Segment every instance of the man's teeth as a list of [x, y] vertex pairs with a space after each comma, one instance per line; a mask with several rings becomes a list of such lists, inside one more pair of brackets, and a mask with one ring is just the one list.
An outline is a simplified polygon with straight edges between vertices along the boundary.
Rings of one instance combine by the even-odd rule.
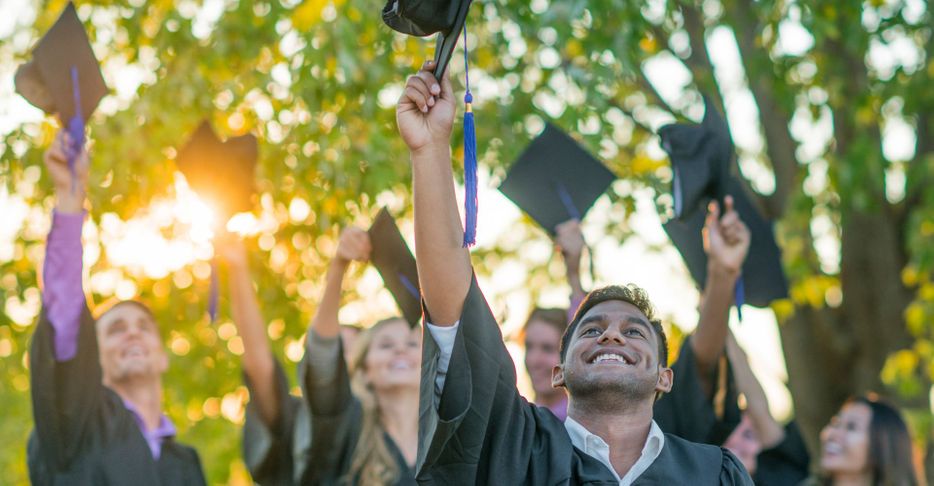
[[625, 359], [622, 355], [610, 353], [605, 353], [597, 356], [593, 361], [595, 363], [613, 362], [626, 363]]
[[842, 448], [839, 444], [833, 443], [827, 443], [824, 447], [824, 451], [825, 453], [834, 454], [838, 454], [842, 452]]
[[413, 367], [410, 363], [406, 362], [394, 362], [390, 364], [390, 368], [393, 370], [409, 370], [413, 368]]

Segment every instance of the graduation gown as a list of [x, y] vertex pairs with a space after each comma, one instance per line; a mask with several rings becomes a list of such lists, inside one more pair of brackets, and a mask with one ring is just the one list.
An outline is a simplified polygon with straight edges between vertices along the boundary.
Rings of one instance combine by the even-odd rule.
[[[363, 415], [362, 404], [352, 394], [349, 375], [341, 346], [338, 354], [334, 379], [324, 385], [314, 383], [311, 362], [306, 359], [301, 363], [299, 375], [305, 400], [289, 395], [286, 375], [277, 361], [276, 384], [280, 407], [280, 422], [272, 427], [266, 426], [255, 407], [248, 406], [244, 435], [244, 457], [254, 480], [260, 485], [338, 485], [357, 484], [357, 478], [348, 478], [354, 451], [360, 437]], [[383, 436], [387, 446], [401, 473], [396, 485], [415, 485], [414, 472], [407, 464], [400, 450], [388, 435]]]
[[[420, 403], [419, 443], [417, 479], [420, 485], [503, 484], [514, 485], [618, 485], [612, 472], [599, 461], [574, 447], [564, 425], [548, 410], [529, 403], [518, 394], [514, 364], [503, 343], [501, 332], [474, 277], [463, 308], [443, 388], [439, 394], [436, 390], [440, 352], [439, 347], [427, 329], [424, 338]], [[684, 484], [687, 480], [696, 486], [728, 484], [752, 485], [748, 475], [735, 456], [719, 447], [692, 443], [666, 433], [664, 446], [658, 458], [633, 484], [638, 485]]]
[[671, 392], [664, 395], [656, 402], [654, 409], [654, 419], [663, 431], [693, 442], [719, 445], [723, 443], [741, 421], [741, 412], [738, 406], [738, 391], [735, 385], [728, 359], [724, 355], [720, 360], [716, 369], [712, 370], [708, 380], [715, 385], [709, 396], [704, 390], [691, 343], [691, 335], [682, 344], [678, 358], [671, 366], [674, 374], [674, 380]]
[[43, 311], [33, 337], [30, 354], [31, 390], [35, 428], [29, 440], [27, 451], [27, 460], [31, 482], [35, 485], [90, 485], [179, 486], [206, 484], [198, 455], [195, 450], [169, 439], [163, 441], [159, 460], [155, 459], [133, 415], [115, 392], [103, 385], [93, 319], [85, 306], [80, 323], [77, 355], [69, 361], [57, 362], [53, 347], [54, 329]]
[[[310, 419], [307, 406], [303, 400], [289, 393], [288, 380], [280, 362], [274, 358], [275, 368], [274, 374], [275, 386], [279, 406], [278, 421], [270, 426], [262, 418], [255, 401], [251, 399], [246, 408], [242, 448], [245, 463], [253, 479], [257, 484], [265, 486], [284, 486], [298, 484], [304, 471], [305, 459], [311, 438]], [[256, 392], [252, 382], [244, 374], [244, 380], [251, 397], [255, 397]]]
[[785, 438], [777, 445], [760, 453], [757, 458], [757, 469], [753, 477], [757, 486], [773, 486], [796, 485], [807, 479], [809, 474], [810, 458], [805, 444], [796, 423], [793, 421], [785, 426]]

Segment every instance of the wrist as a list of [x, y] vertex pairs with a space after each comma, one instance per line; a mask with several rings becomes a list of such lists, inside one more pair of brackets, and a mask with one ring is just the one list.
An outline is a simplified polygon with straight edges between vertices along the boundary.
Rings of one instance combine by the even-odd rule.
[[83, 190], [75, 190], [73, 194], [70, 190], [56, 191], [56, 200], [55, 207], [56, 211], [66, 214], [71, 214], [82, 213], [84, 210], [84, 205], [85, 195]]
[[710, 260], [707, 265], [708, 279], [714, 279], [718, 281], [735, 281], [740, 275], [740, 268], [734, 268], [724, 265], [713, 260]]
[[340, 256], [335, 256], [331, 261], [330, 268], [337, 271], [344, 272], [348, 268], [350, 264], [350, 260], [348, 260]]
[[413, 161], [417, 159], [434, 159], [444, 157], [448, 157], [450, 154], [450, 145], [448, 140], [441, 140], [443, 141], [429, 142], [429, 143], [417, 148], [410, 148], [410, 150]]

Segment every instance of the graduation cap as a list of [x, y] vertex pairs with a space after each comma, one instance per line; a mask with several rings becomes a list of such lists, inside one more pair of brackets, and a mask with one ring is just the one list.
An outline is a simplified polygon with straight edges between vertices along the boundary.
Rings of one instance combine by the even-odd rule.
[[14, 79], [16, 92], [23, 96], [28, 102], [50, 114], [57, 113], [71, 138], [73, 144], [67, 148], [68, 165], [74, 177], [74, 163], [84, 144], [85, 124], [108, 91], [101, 73], [98, 61], [95, 57], [85, 30], [78, 17], [73, 3], [69, 2], [56, 22], [37, 44], [32, 53], [32, 60], [19, 68]]
[[498, 189], [530, 216], [553, 236], [557, 225], [571, 219], [581, 220], [593, 204], [606, 190], [616, 178], [614, 174], [562, 130], [549, 123], [541, 134], [529, 144], [509, 170], [506, 178]]
[[[252, 209], [252, 197], [255, 192], [254, 172], [258, 157], [258, 144], [256, 138], [249, 134], [232, 138], [221, 142], [208, 121], [203, 121], [179, 152], [176, 161], [178, 168], [184, 175], [191, 189], [217, 209], [221, 225], [234, 214]], [[218, 298], [218, 274], [216, 260], [211, 261], [211, 282], [209, 304], [209, 314], [212, 322], [216, 319]]]
[[701, 125], [677, 124], [664, 126], [659, 131], [662, 148], [670, 155], [673, 171], [672, 193], [676, 216], [662, 226], [683, 257], [694, 280], [702, 287], [706, 281], [707, 257], [703, 249], [703, 230], [706, 214], [703, 210], [712, 199], [722, 205], [726, 195], [732, 195], [735, 208], [751, 233], [750, 248], [735, 288], [735, 303], [742, 319], [741, 307], [746, 302], [758, 307], [766, 307], [773, 300], [787, 297], [788, 287], [781, 263], [780, 251], [776, 244], [772, 224], [757, 209], [736, 179], [730, 175], [729, 170], [733, 154], [733, 145], [726, 123], [705, 95], [706, 112]]
[[422, 37], [438, 33], [434, 60], [435, 64], [434, 74], [437, 80], [441, 80], [451, 57], [459, 35], [463, 31], [465, 42], [464, 52], [465, 70], [464, 154], [465, 210], [465, 225], [463, 247], [469, 247], [475, 244], [478, 207], [478, 191], [475, 126], [472, 105], [473, 100], [469, 85], [469, 66], [466, 44], [466, 18], [472, 0], [388, 0], [382, 11], [383, 21], [392, 29], [402, 33]]
[[258, 157], [258, 144], [255, 136], [248, 134], [222, 141], [214, 131], [208, 121], [203, 121], [178, 153], [177, 160], [178, 169], [184, 174], [189, 185], [200, 197], [209, 202], [218, 210], [221, 219], [226, 219], [236, 213], [252, 210], [252, 197], [255, 192], [255, 168]]
[[708, 98], [704, 95], [705, 107], [705, 114], [701, 124], [672, 124], [661, 127], [658, 132], [662, 147], [670, 156], [673, 171], [672, 188], [675, 217], [680, 220], [688, 219], [698, 208], [707, 207], [703, 202], [712, 197], [722, 204], [725, 193], [724, 183], [729, 175], [729, 167], [734, 149], [727, 125]]
[[387, 210], [382, 208], [368, 231], [372, 247], [370, 259], [379, 272], [385, 285], [393, 296], [402, 312], [405, 319], [413, 326], [417, 325], [422, 315], [420, 291], [418, 285], [418, 277], [415, 259], [404, 240], [394, 220]]
[[382, 19], [393, 30], [406, 34], [421, 37], [438, 34], [435, 55], [435, 75], [437, 79], [441, 79], [452, 55], [457, 39], [464, 27], [468, 10], [472, 0], [388, 0], [382, 11]]

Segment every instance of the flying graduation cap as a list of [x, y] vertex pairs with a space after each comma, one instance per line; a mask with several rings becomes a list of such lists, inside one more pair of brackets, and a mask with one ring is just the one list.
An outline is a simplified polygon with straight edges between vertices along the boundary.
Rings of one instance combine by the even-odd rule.
[[[219, 222], [224, 225], [231, 216], [237, 213], [251, 210], [253, 206], [252, 200], [255, 193], [255, 168], [258, 157], [258, 144], [256, 138], [250, 134], [230, 138], [223, 142], [216, 134], [207, 120], [201, 123], [178, 153], [176, 160], [177, 167], [184, 175], [191, 189], [216, 209]], [[216, 319], [219, 285], [217, 279], [218, 274], [216, 260], [211, 261], [211, 285], [209, 303], [209, 313], [212, 322]]]
[[735, 210], [751, 232], [750, 248], [735, 290], [735, 301], [741, 319], [741, 307], [745, 302], [757, 307], [767, 307], [773, 300], [787, 297], [788, 288], [771, 222], [764, 218], [740, 184], [729, 172], [734, 147], [726, 124], [708, 98], [704, 96], [706, 112], [701, 125], [677, 124], [660, 127], [659, 132], [662, 148], [669, 154], [673, 168], [672, 192], [675, 216], [662, 226], [682, 256], [694, 280], [702, 287], [706, 281], [707, 257], [703, 249], [702, 233], [706, 215], [704, 209], [712, 199], [722, 205], [727, 194], [733, 197]]
[[16, 91], [29, 102], [49, 114], [58, 114], [63, 125], [71, 138], [72, 144], [67, 150], [68, 165], [74, 176], [74, 163], [84, 144], [86, 122], [108, 91], [85, 30], [78, 17], [73, 3], [69, 2], [56, 22], [37, 44], [32, 53], [32, 60], [19, 67], [14, 79]]
[[522, 209], [550, 234], [554, 236], [557, 225], [571, 219], [581, 220], [593, 204], [606, 190], [616, 178], [614, 174], [561, 129], [549, 123], [541, 134], [530, 143], [509, 170], [506, 178], [499, 187], [500, 191]]
[[438, 34], [434, 59], [435, 65], [434, 76], [440, 81], [453, 54], [453, 50], [462, 31], [465, 41], [464, 51], [465, 71], [464, 153], [465, 213], [464, 247], [469, 247], [475, 244], [478, 207], [478, 192], [475, 126], [472, 105], [473, 100], [469, 83], [469, 67], [466, 43], [467, 37], [465, 25], [468, 11], [473, 0], [388, 0], [382, 11], [382, 18], [385, 24], [397, 32], [420, 37]]
[[421, 300], [416, 263], [415, 259], [403, 238], [397, 225], [387, 209], [382, 208], [368, 231], [372, 247], [370, 259], [380, 274], [386, 287], [393, 296], [405, 319], [412, 327], [417, 326], [422, 315]]

